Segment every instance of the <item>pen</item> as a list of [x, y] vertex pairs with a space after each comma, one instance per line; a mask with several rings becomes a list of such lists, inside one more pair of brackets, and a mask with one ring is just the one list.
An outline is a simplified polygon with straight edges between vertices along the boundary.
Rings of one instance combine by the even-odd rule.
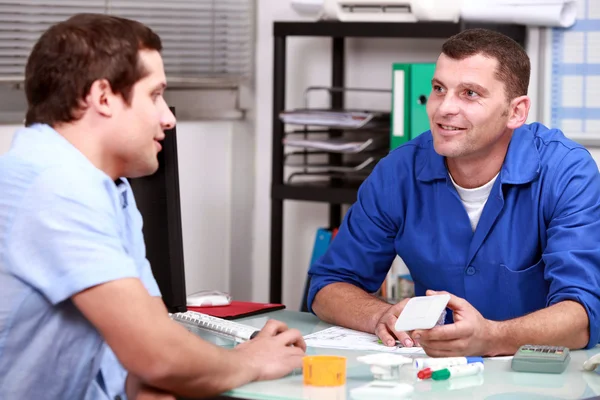
[[[395, 345], [399, 347], [403, 347], [402, 343], [398, 340], [396, 340], [395, 343]], [[384, 344], [382, 340], [378, 338], [377, 343], [382, 344]]]
[[439, 370], [433, 371], [431, 376], [433, 380], [445, 380], [450, 378], [467, 376], [476, 375], [484, 371], [484, 367], [483, 363], [479, 362], [469, 364], [465, 365], [459, 365], [451, 366]]
[[464, 365], [479, 362], [483, 363], [483, 357], [447, 357], [445, 358], [418, 358], [414, 359], [413, 363], [413, 367], [419, 370], [430, 367], [443, 367], [459, 365]]

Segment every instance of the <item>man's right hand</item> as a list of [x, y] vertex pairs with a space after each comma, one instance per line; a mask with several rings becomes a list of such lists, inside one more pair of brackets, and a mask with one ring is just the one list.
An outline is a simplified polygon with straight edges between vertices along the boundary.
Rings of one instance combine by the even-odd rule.
[[400, 314], [409, 300], [411, 299], [409, 297], [394, 305], [392, 305], [383, 313], [378, 322], [375, 329], [375, 333], [386, 346], [396, 346], [396, 340], [400, 341], [404, 347], [412, 347], [415, 343], [407, 332], [399, 331], [395, 331], [395, 324]]
[[296, 329], [290, 329], [282, 322], [275, 320], [269, 320], [256, 337], [251, 340], [238, 345], [234, 350], [243, 354], [243, 359], [248, 362], [257, 374], [256, 380], [267, 380], [280, 378], [288, 374], [297, 368], [301, 368], [302, 364], [302, 357], [305, 355], [306, 345], [300, 332]]

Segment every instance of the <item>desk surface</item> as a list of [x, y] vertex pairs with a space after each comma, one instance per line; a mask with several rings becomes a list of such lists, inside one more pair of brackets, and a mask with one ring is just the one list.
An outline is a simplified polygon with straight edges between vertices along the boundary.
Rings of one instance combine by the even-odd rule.
[[[563, 374], [541, 374], [513, 372], [510, 368], [510, 360], [485, 359], [485, 371], [482, 376], [457, 378], [445, 381], [417, 380], [415, 370], [410, 366], [403, 366], [400, 380], [414, 384], [415, 391], [411, 399], [485, 399], [502, 400], [541, 399], [584, 399], [600, 395], [600, 373], [583, 371], [582, 365], [585, 360], [600, 351], [600, 346], [590, 350], [571, 351], [571, 361]], [[252, 399], [281, 400], [304, 399], [351, 400], [350, 389], [363, 385], [373, 380], [368, 366], [355, 360], [357, 356], [368, 354], [367, 352], [318, 348], [307, 348], [307, 355], [324, 354], [347, 356], [347, 384], [338, 388], [317, 388], [303, 385], [301, 369], [280, 380], [250, 383], [225, 394], [235, 398]], [[319, 331], [332, 326], [319, 320], [312, 314], [283, 310], [238, 320], [240, 322], [261, 328], [268, 318], [278, 319], [301, 331], [303, 335]]]

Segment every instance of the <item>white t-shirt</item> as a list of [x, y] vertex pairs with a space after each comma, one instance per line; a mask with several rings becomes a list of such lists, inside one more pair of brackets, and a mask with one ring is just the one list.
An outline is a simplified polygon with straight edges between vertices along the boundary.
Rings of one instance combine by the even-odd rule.
[[449, 174], [452, 182], [456, 189], [468, 215], [473, 232], [475, 231], [484, 207], [495, 181], [498, 176], [498, 174], [487, 183], [477, 188], [467, 189], [460, 186], [453, 180], [451, 175]]

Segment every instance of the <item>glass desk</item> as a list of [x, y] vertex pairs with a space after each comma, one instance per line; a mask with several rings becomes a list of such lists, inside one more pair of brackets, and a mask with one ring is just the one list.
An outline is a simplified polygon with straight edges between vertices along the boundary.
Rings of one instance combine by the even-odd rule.
[[[600, 346], [590, 350], [571, 351], [571, 360], [566, 370], [561, 374], [542, 374], [513, 372], [510, 367], [511, 359], [485, 359], [485, 371], [481, 376], [462, 377], [444, 381], [418, 380], [414, 369], [408, 365], [402, 367], [400, 381], [412, 383], [415, 389], [411, 399], [488, 399], [492, 400], [551, 399], [585, 399], [600, 395], [600, 373], [583, 371], [582, 366], [584, 361], [600, 351]], [[347, 356], [347, 382], [344, 386], [331, 388], [322, 388], [303, 385], [302, 371], [298, 370], [279, 380], [256, 382], [248, 384], [224, 394], [224, 396], [243, 399], [280, 400], [308, 399], [315, 400], [351, 400], [350, 390], [373, 380], [369, 367], [357, 361], [356, 357], [369, 352], [318, 348], [307, 348], [307, 355], [322, 354]], [[270, 317], [284, 322], [290, 327], [299, 329], [304, 335], [322, 330], [331, 326], [311, 314], [285, 310], [281, 310], [235, 321], [261, 328]], [[210, 340], [221, 345], [231, 346], [231, 342], [221, 341], [213, 336]]]

